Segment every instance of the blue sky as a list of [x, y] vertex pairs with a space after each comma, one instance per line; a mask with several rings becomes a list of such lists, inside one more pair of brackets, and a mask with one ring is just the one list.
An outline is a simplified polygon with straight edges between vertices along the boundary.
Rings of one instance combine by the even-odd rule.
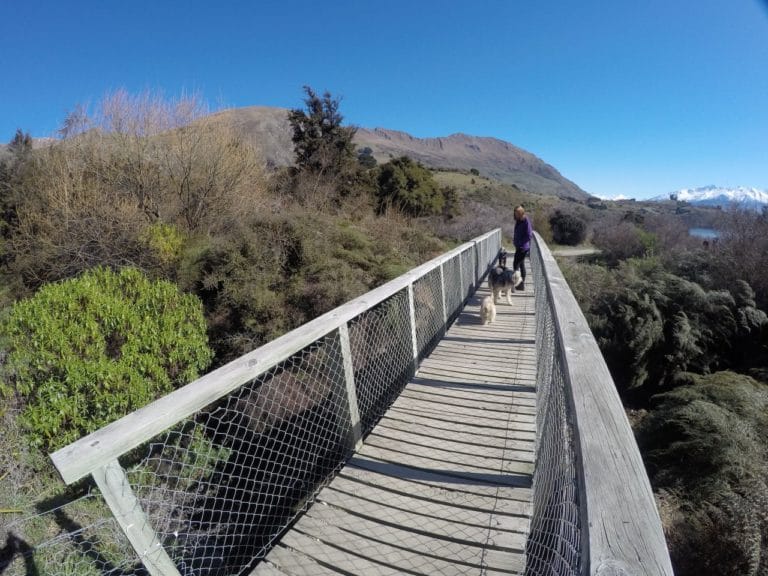
[[590, 193], [606, 196], [646, 197], [704, 185], [768, 187], [768, 6], [759, 0], [580, 0], [475, 0], [289, 1], [93, 1], [29, 0], [0, 2], [0, 141], [9, 141], [18, 127], [37, 136], [53, 135], [68, 111], [81, 103], [95, 103], [108, 92], [124, 87], [131, 92], [160, 90], [170, 97], [197, 90], [213, 107], [275, 106], [301, 107], [303, 84], [342, 97], [341, 110], [348, 124], [402, 130], [422, 138], [460, 133], [501, 138], [536, 154]]

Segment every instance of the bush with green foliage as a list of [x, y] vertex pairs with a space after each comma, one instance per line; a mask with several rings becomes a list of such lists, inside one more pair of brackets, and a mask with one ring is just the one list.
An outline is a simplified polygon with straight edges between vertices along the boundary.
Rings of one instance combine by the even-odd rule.
[[161, 222], [148, 225], [140, 234], [139, 241], [162, 269], [168, 269], [178, 261], [181, 256], [184, 245], [185, 237], [176, 226]]
[[549, 223], [551, 228], [554, 241], [559, 244], [575, 246], [585, 240], [587, 227], [585, 221], [574, 215], [557, 210], [549, 217]]
[[377, 165], [377, 161], [373, 154], [373, 150], [369, 147], [363, 147], [358, 153], [357, 157], [359, 162], [362, 167], [366, 169], [375, 168]]
[[10, 386], [6, 384], [1, 391], [6, 395], [16, 393], [24, 406], [20, 421], [34, 444], [48, 450], [56, 449], [129, 413], [195, 378], [210, 362], [212, 354], [207, 345], [206, 326], [199, 300], [191, 295], [182, 294], [174, 284], [166, 281], [151, 281], [140, 271], [130, 268], [117, 272], [104, 268], [96, 268], [75, 279], [46, 285], [30, 298], [16, 303], [0, 327], [7, 355]]
[[387, 281], [444, 250], [445, 246], [426, 233], [413, 235], [414, 228], [370, 215], [363, 220], [345, 220], [333, 215], [294, 207], [289, 215], [270, 215], [233, 227], [226, 236], [220, 235], [214, 239], [198, 238], [188, 243], [180, 263], [179, 282], [183, 288], [198, 295], [204, 304], [212, 346], [216, 352], [217, 363], [232, 360], [331, 309]]
[[654, 408], [638, 428], [638, 442], [653, 484], [658, 493], [673, 565], [677, 576], [720, 576], [724, 574], [758, 576], [768, 573], [768, 559], [765, 548], [768, 537], [768, 447], [765, 442], [768, 432], [768, 386], [743, 375], [730, 372], [718, 372], [707, 376], [687, 375], [687, 384], [654, 398]]
[[[589, 323], [624, 400], [631, 405], [645, 405], [650, 396], [675, 384], [678, 375], [685, 371], [703, 374], [726, 368], [747, 368], [765, 354], [763, 349], [768, 320], [766, 314], [755, 307], [754, 294], [746, 282], [736, 281], [730, 291], [706, 290], [696, 283], [667, 272], [655, 258], [623, 261], [614, 271], [597, 273], [593, 267], [581, 269], [577, 267], [566, 268], [574, 293], [583, 306]], [[589, 279], [589, 274], [601, 279], [598, 284]]]
[[412, 160], [408, 157], [404, 156], [392, 160], [381, 166], [378, 181], [379, 186], [378, 195], [378, 212], [383, 213], [390, 207], [395, 207], [405, 214], [412, 216], [422, 216], [440, 214], [444, 209], [446, 202], [445, 194], [433, 177], [431, 172], [419, 163]]

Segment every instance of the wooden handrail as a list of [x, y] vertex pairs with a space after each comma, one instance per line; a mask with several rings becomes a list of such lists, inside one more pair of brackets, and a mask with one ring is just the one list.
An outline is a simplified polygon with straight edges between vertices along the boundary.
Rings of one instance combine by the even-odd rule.
[[583, 314], [549, 249], [536, 233], [535, 240], [541, 256], [542, 272], [549, 287], [547, 296], [558, 336], [561, 342], [560, 352], [573, 421], [579, 479], [579, 505], [583, 565], [590, 576], [672, 576], [673, 572], [659, 516], [648, 477], [624, 409], [605, 361]]

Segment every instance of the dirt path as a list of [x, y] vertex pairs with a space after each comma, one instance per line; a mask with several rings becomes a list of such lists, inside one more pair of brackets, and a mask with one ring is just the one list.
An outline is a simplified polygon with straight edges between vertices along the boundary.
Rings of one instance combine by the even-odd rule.
[[550, 250], [554, 256], [571, 257], [583, 256], [587, 255], [596, 254], [600, 252], [600, 250], [596, 248], [590, 247], [569, 247], [559, 247], [556, 249]]

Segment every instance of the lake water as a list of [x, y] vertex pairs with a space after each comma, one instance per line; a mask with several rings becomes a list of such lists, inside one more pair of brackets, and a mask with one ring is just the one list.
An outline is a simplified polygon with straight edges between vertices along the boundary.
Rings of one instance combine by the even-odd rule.
[[706, 239], [713, 239], [719, 237], [719, 232], [713, 229], [709, 228], [689, 228], [689, 235]]

